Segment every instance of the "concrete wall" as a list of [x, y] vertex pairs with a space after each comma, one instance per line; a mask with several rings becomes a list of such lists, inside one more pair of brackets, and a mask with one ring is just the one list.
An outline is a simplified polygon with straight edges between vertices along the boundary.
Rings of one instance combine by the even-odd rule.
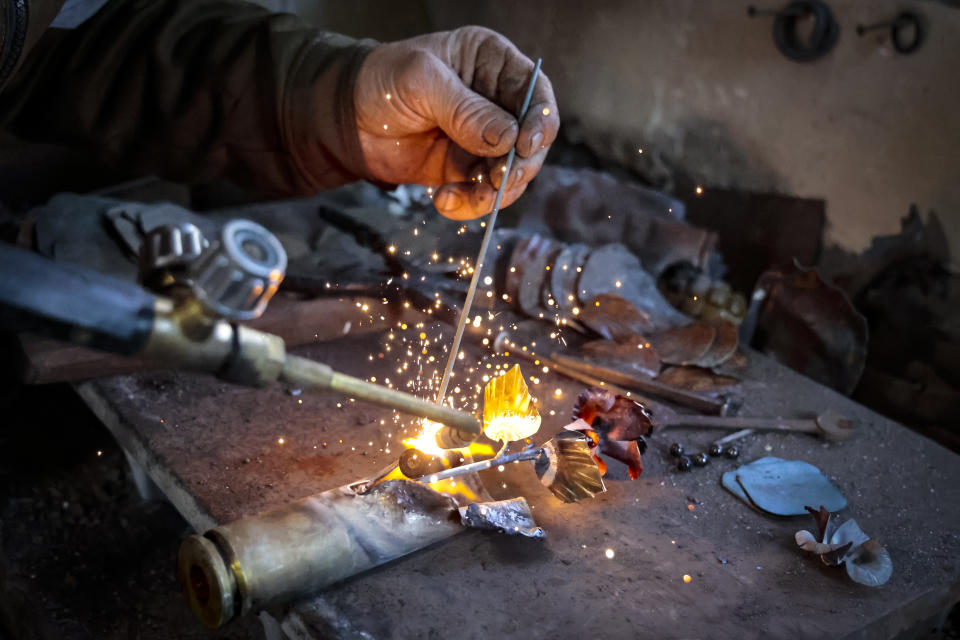
[[[531, 56], [540, 56], [557, 92], [562, 118], [577, 118], [587, 136], [603, 143], [601, 150], [615, 156], [643, 147], [645, 156], [631, 161], [648, 163], [658, 156], [685, 167], [704, 186], [732, 186], [827, 199], [828, 239], [851, 249], [862, 249], [874, 235], [895, 232], [910, 203], [936, 210], [946, 226], [955, 261], [960, 254], [960, 10], [932, 1], [830, 0], [843, 32], [835, 49], [822, 60], [802, 65], [787, 60], [775, 49], [771, 35], [772, 19], [746, 17], [746, 3], [717, 0], [499, 1], [408, 0], [400, 2], [305, 3], [299, 5], [318, 23], [347, 32], [391, 39], [426, 30], [478, 23], [502, 31]], [[925, 46], [912, 56], [897, 55], [890, 47], [885, 32], [858, 38], [854, 26], [888, 18], [904, 7], [924, 13], [930, 24]]]

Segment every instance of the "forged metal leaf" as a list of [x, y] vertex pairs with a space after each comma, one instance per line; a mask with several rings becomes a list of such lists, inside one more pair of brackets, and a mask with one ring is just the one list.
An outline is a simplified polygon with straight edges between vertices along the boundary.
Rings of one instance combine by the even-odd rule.
[[484, 407], [483, 414], [484, 432], [490, 440], [507, 442], [519, 440], [532, 436], [539, 430], [541, 418], [520, 371], [519, 365], [515, 365], [508, 372], [489, 380], [484, 391]]
[[743, 500], [765, 512], [783, 516], [807, 514], [806, 504], [824, 504], [829, 510], [836, 511], [846, 506], [846, 499], [815, 466], [801, 461], [792, 461], [769, 457], [763, 458], [723, 474], [722, 485]]
[[835, 529], [835, 525], [831, 520], [831, 514], [822, 504], [818, 509], [808, 506], [804, 507], [815, 519], [818, 529], [818, 541], [823, 542], [827, 542]]
[[631, 302], [616, 294], [607, 293], [598, 295], [582, 307], [579, 319], [586, 326], [605, 338], [619, 342], [629, 340], [637, 334], [647, 334], [654, 331], [656, 327], [649, 314], [639, 311]]
[[891, 576], [893, 568], [892, 561], [887, 550], [874, 540], [870, 539], [863, 543], [847, 556], [845, 562], [845, 568], [848, 576], [856, 582], [867, 586], [876, 587], [885, 584]]
[[738, 345], [738, 328], [734, 323], [723, 319], [716, 319], [708, 321], [716, 331], [715, 337], [706, 353], [695, 363], [704, 368], [710, 368], [721, 364], [736, 353]]
[[667, 364], [686, 365], [697, 364], [707, 354], [716, 338], [717, 331], [714, 326], [706, 322], [698, 322], [684, 326], [670, 329], [651, 335], [650, 341], [656, 349], [663, 363]]
[[[641, 454], [646, 448], [646, 442], [642, 437], [651, 433], [654, 428], [650, 415], [642, 405], [628, 398], [614, 394], [607, 389], [589, 388], [580, 393], [574, 406], [574, 418], [590, 430], [582, 430], [590, 437], [593, 444], [593, 453], [600, 463], [597, 452], [623, 462], [627, 467], [631, 479], [637, 479], [643, 470]], [[605, 470], [605, 463], [601, 468]]]
[[473, 503], [459, 509], [462, 523], [467, 527], [485, 530], [492, 530], [511, 535], [521, 535], [529, 537], [542, 538], [546, 537], [546, 532], [535, 523], [529, 505], [523, 497], [513, 499], [480, 503]]
[[701, 367], [691, 366], [670, 366], [656, 377], [657, 381], [679, 388], [697, 392], [717, 392], [739, 384], [740, 380], [734, 377], [723, 375]]
[[[601, 466], [593, 451], [596, 446], [597, 439], [575, 427], [589, 428], [580, 420], [567, 427], [544, 445], [543, 449], [544, 453], [535, 462], [535, 471], [541, 483], [549, 489], [557, 498], [568, 503], [588, 498], [605, 491], [601, 475], [605, 472], [605, 465]], [[575, 437], [573, 432], [580, 432]]]
[[841, 290], [824, 282], [815, 270], [806, 270], [794, 265], [769, 270], [759, 277], [753, 296], [756, 308], [752, 306], [751, 313], [757, 317], [753, 345], [779, 361], [817, 381], [846, 394], [851, 393], [862, 375], [866, 363], [868, 332], [867, 322]]
[[604, 455], [615, 459], [621, 462], [627, 466], [629, 477], [633, 480], [639, 478], [643, 471], [643, 467], [641, 454], [637, 441], [624, 441], [612, 439], [609, 435], [605, 437], [601, 434], [599, 449], [600, 453]]
[[627, 370], [632, 369], [651, 377], [656, 377], [661, 367], [659, 356], [649, 341], [641, 335], [636, 333], [624, 336], [623, 342], [615, 342], [611, 340], [598, 340], [585, 343], [581, 348], [583, 354], [587, 359], [602, 364], [615, 364]]
[[631, 440], [650, 434], [654, 428], [650, 413], [640, 403], [602, 388], [592, 387], [581, 392], [578, 396], [573, 408], [573, 418], [584, 420], [591, 428], [603, 434], [609, 434], [611, 438], [619, 440]]

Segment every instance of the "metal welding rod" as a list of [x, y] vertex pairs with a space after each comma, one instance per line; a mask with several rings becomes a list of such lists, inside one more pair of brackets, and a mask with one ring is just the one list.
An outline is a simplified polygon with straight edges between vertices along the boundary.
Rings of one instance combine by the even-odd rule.
[[477, 438], [482, 431], [482, 425], [479, 419], [472, 415], [447, 406], [436, 404], [409, 394], [391, 389], [335, 371], [326, 364], [298, 356], [287, 354], [280, 377], [289, 382], [305, 388], [328, 389], [339, 392], [349, 397], [357, 397], [405, 413], [432, 420], [464, 434], [472, 434], [471, 441]]
[[[458, 320], [453, 340], [441, 380], [437, 396], [437, 405], [443, 402], [459, 352], [461, 343], [483, 267], [483, 261], [489, 246], [501, 204], [511, 172], [516, 153], [515, 145], [509, 150], [504, 167], [503, 176], [491, 212], [486, 220], [486, 228], [474, 266], [474, 270]], [[438, 445], [443, 448], [454, 448], [466, 446], [480, 434], [467, 432], [457, 433], [449, 429], [440, 429], [436, 436]], [[522, 106], [517, 116], [518, 123], [522, 123], [529, 107], [540, 70], [542, 60], [538, 59], [532, 72]]]

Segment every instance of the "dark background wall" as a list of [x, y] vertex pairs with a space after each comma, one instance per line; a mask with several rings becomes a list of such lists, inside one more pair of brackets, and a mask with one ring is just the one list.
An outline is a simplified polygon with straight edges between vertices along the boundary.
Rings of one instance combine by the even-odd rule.
[[[836, 48], [823, 59], [806, 65], [788, 61], [773, 47], [771, 19], [746, 17], [746, 3], [725, 0], [583, 1], [423, 0], [328, 2], [297, 0], [287, 3], [318, 25], [354, 35], [392, 40], [427, 31], [478, 23], [503, 32], [530, 56], [540, 56], [556, 89], [562, 117], [590, 140], [597, 151], [641, 166], [662, 160], [686, 168], [694, 179], [709, 187], [737, 187], [827, 199], [828, 240], [853, 250], [865, 247], [873, 235], [896, 232], [911, 202], [940, 213], [949, 237], [955, 264], [960, 251], [960, 9], [933, 1], [830, 0], [842, 32]], [[858, 38], [855, 25], [888, 19], [904, 8], [923, 13], [929, 22], [928, 41], [910, 57], [894, 53], [885, 31]]]

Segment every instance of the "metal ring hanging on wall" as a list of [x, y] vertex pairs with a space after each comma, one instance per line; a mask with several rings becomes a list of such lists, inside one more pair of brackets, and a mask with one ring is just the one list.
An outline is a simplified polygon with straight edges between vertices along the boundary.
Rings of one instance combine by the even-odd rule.
[[[776, 46], [785, 57], [798, 62], [807, 62], [815, 60], [827, 54], [835, 45], [838, 39], [840, 28], [829, 6], [820, 0], [793, 0], [782, 10], [776, 13], [773, 28], [773, 35]], [[804, 41], [798, 30], [799, 20], [810, 15], [814, 21], [812, 32], [808, 40]]]

